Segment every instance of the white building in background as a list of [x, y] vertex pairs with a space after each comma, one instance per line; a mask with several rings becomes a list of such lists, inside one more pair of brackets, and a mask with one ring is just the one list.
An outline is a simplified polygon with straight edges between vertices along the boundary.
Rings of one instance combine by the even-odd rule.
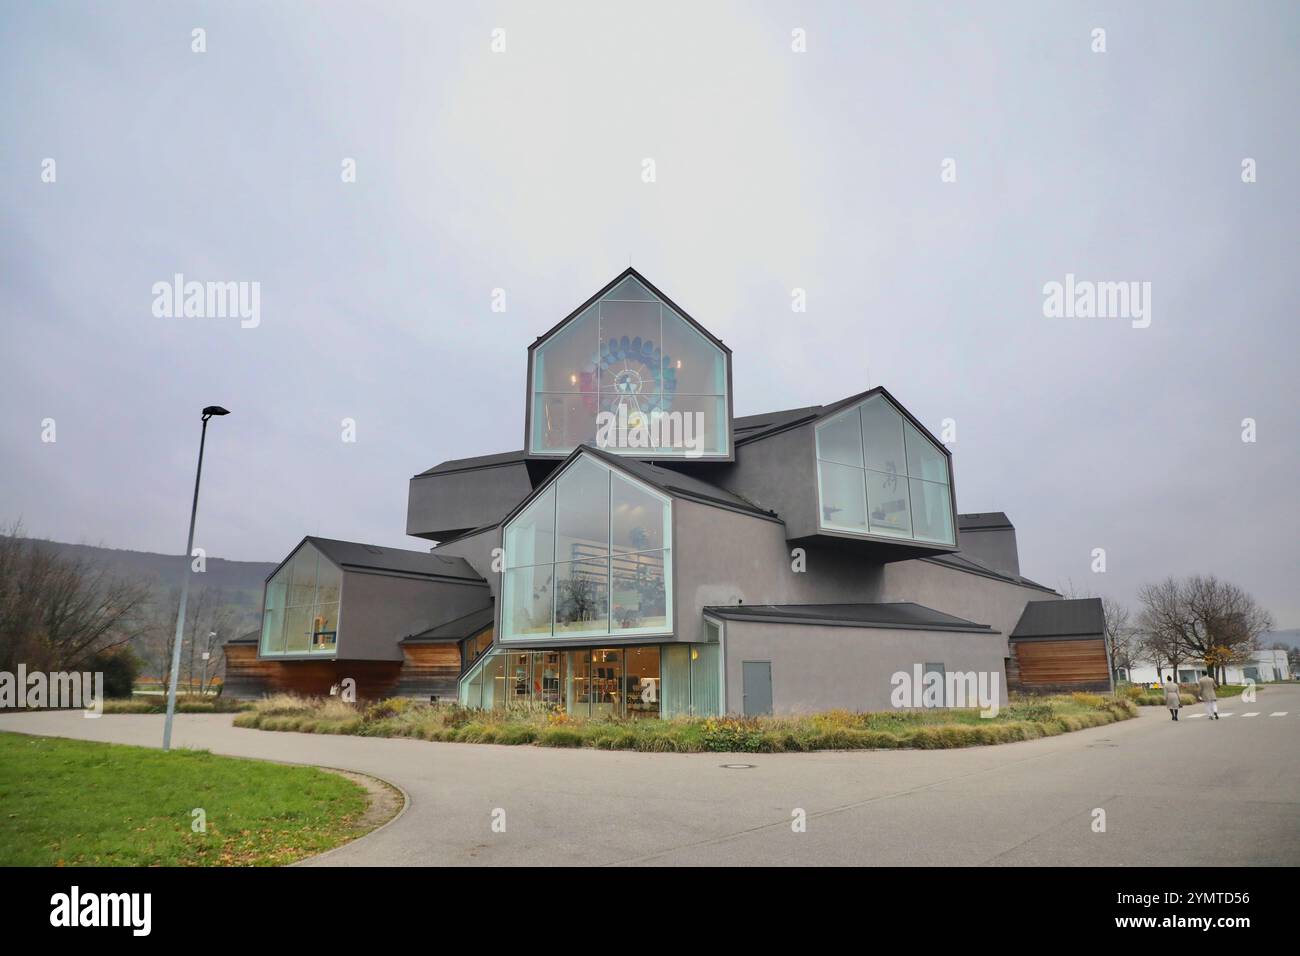
[[[1248, 680], [1258, 683], [1262, 683], [1292, 679], [1286, 650], [1260, 650], [1253, 652], [1251, 663], [1227, 665], [1224, 670], [1225, 682], [1229, 684], [1244, 684]], [[1154, 664], [1147, 662], [1136, 662], [1131, 669], [1119, 668], [1118, 679], [1131, 681], [1136, 684], [1161, 684], [1172, 674], [1172, 667], [1166, 663], [1158, 674]], [[1179, 664], [1177, 679], [1179, 683], [1193, 683], [1208, 672], [1203, 663], [1184, 662]]]

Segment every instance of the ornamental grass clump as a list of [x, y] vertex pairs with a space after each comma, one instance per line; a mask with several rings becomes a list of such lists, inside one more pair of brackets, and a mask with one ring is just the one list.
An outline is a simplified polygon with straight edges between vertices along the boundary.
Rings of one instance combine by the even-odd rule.
[[566, 713], [553, 706], [510, 705], [488, 710], [471, 709], [454, 703], [435, 704], [404, 698], [387, 698], [360, 705], [333, 698], [304, 698], [282, 693], [256, 703], [235, 718], [235, 725], [266, 730], [382, 737], [407, 737], [423, 741], [672, 753], [795, 753], [829, 750], [948, 749], [1026, 741], [1094, 727], [1136, 716], [1138, 708], [1129, 695], [1074, 694], [1045, 697], [1017, 695], [995, 715], [984, 717], [977, 709], [929, 708], [883, 711], [854, 711], [844, 708], [808, 714], [655, 718], [585, 717]]

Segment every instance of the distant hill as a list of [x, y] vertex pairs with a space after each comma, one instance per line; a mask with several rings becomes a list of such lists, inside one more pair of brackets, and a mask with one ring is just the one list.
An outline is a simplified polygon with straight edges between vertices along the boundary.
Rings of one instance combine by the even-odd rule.
[[1284, 630], [1266, 632], [1260, 635], [1259, 642], [1261, 647], [1268, 648], [1274, 643], [1284, 643], [1291, 647], [1300, 648], [1300, 629], [1288, 629]]
[[[106, 548], [80, 544], [72, 544], [41, 539], [32, 539], [70, 559], [82, 561], [93, 567], [106, 569], [113, 575], [148, 585], [158, 596], [180, 586], [188, 565], [179, 554], [173, 555]], [[275, 563], [226, 560], [209, 556], [201, 579], [203, 586], [225, 592], [227, 603], [260, 610], [263, 582], [275, 567]], [[191, 583], [191, 589], [199, 582]]]

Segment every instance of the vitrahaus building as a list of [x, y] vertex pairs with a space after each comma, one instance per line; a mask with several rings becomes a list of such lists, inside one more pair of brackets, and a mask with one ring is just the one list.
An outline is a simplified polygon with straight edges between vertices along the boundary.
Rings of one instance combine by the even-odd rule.
[[556, 707], [577, 715], [661, 716], [888, 708], [895, 673], [983, 673], [1013, 688], [1110, 688], [1100, 600], [1069, 600], [1020, 574], [1015, 530], [1004, 513], [959, 514], [951, 454], [887, 389], [873, 387], [828, 404], [734, 417], [731, 351], [638, 272], [629, 268], [528, 347], [523, 449], [440, 463], [410, 479], [406, 533], [436, 545], [426, 550], [400, 550], [314, 537], [304, 538], [266, 581], [261, 632], [227, 644], [227, 693], [249, 697], [282, 689], [323, 695], [349, 678], [363, 699], [398, 694], [493, 709], [518, 704]]

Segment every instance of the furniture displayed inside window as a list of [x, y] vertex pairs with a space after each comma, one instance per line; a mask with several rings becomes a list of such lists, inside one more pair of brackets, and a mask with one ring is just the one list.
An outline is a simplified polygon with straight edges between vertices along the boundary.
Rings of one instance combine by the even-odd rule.
[[586, 454], [576, 457], [529, 506], [505, 524], [504, 536], [505, 567], [502, 591], [502, 636], [506, 639], [594, 636], [603, 634], [662, 633], [671, 630], [671, 500]]

